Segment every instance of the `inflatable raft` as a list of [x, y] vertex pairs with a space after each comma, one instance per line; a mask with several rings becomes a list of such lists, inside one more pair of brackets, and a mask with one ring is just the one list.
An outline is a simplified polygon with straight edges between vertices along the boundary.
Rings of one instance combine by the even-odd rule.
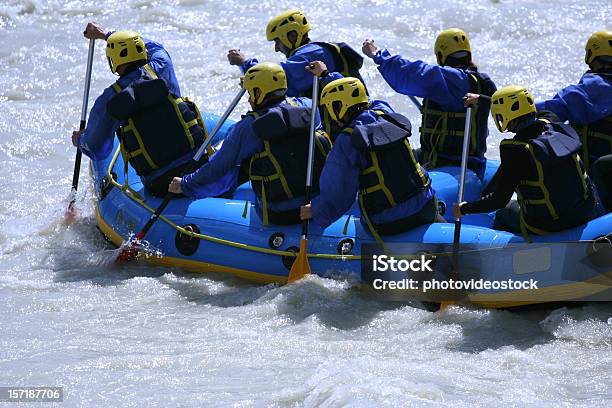
[[[605, 241], [612, 230], [612, 213], [580, 227], [542, 237], [532, 236], [533, 243], [527, 243], [523, 236], [492, 229], [493, 215], [464, 216], [461, 238], [462, 263], [452, 277], [465, 272], [486, 281], [501, 281], [520, 276], [522, 280], [538, 279], [539, 291], [496, 288], [472, 290], [464, 297], [468, 302], [491, 307], [507, 307], [527, 304], [571, 300], [609, 293], [612, 279], [612, 262], [601, 261], [601, 252], [593, 251], [595, 240]], [[261, 283], [285, 283], [299, 245], [301, 225], [290, 226], [264, 225], [253, 204], [245, 199], [246, 195], [255, 196], [247, 183], [238, 189], [232, 199], [212, 198], [200, 199], [178, 198], [173, 200], [147, 235], [146, 240], [163, 255], [146, 257], [146, 261], [158, 265], [180, 267], [193, 272], [223, 272]], [[141, 229], [161, 200], [148, 194], [133, 169], [128, 166], [126, 175], [117, 142], [113, 155], [105, 160], [91, 162], [91, 171], [95, 189], [95, 211], [98, 227], [105, 236], [117, 246]], [[363, 272], [363, 265], [369, 261], [362, 256], [362, 245], [377, 243], [361, 222], [358, 207], [354, 206], [349, 213], [324, 230], [312, 222], [309, 231], [309, 261], [313, 272], [321, 276], [353, 280], [369, 287], [372, 279]], [[395, 245], [412, 245], [415, 253], [426, 253], [437, 258], [439, 264], [450, 255], [455, 224], [436, 223], [419, 227], [400, 235], [384, 237], [385, 243], [391, 247]], [[450, 208], [456, 200], [459, 169], [448, 167], [429, 172], [445, 218], [451, 219]], [[469, 170], [466, 179], [465, 196], [467, 200], [477, 200], [483, 187], [496, 171], [499, 162], [489, 160], [482, 180]], [[414, 278], [448, 280], [449, 273], [437, 270], [426, 276], [419, 275]], [[432, 299], [421, 290], [402, 290], [406, 298]], [[205, 122], [210, 131], [219, 117], [205, 114]], [[589, 263], [584, 260], [596, 252], [600, 255], [595, 261], [596, 266], [578, 267]], [[222, 140], [231, 124], [229, 120], [217, 135], [218, 140]]]

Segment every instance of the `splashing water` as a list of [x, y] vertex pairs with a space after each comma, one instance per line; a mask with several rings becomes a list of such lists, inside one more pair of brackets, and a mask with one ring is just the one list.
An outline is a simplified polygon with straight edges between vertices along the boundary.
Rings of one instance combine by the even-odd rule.
[[[0, 4], [0, 203], [0, 382], [4, 385], [63, 385], [66, 406], [416, 406], [609, 406], [612, 395], [612, 307], [603, 303], [517, 312], [452, 308], [436, 314], [416, 305], [381, 302], [343, 282], [311, 277], [287, 287], [253, 285], [221, 274], [193, 275], [175, 268], [153, 268], [143, 263], [113, 264], [118, 252], [97, 232], [85, 158], [74, 220], [65, 223], [66, 196], [70, 191], [74, 154], [69, 135], [78, 125], [87, 47], [82, 31], [87, 21], [94, 20], [111, 29], [133, 29], [164, 44], [171, 53], [183, 94], [193, 97], [203, 111], [222, 112], [235, 93], [240, 72], [226, 63], [226, 50], [234, 46], [264, 62], [281, 60], [264, 37], [264, 26], [271, 15], [297, 4], [285, 1], [269, 2], [182, 0], [73, 1], [9, 0]], [[434, 62], [433, 43], [437, 31], [457, 25], [469, 32], [477, 65], [500, 85], [527, 84], [538, 99], [551, 96], [563, 86], [577, 81], [586, 68], [583, 62], [584, 42], [593, 31], [610, 27], [610, 1], [416, 1], [359, 0], [334, 2], [306, 1], [300, 3], [313, 24], [312, 39], [346, 41], [358, 50], [365, 37], [406, 57]], [[386, 85], [369, 59], [364, 66], [364, 77], [373, 96], [388, 101], [417, 127], [421, 119], [411, 102]], [[104, 61], [103, 43], [97, 42], [90, 101], [115, 79]], [[497, 158], [501, 136], [492, 126], [487, 157]], [[248, 108], [245, 101], [234, 112], [235, 119]]]

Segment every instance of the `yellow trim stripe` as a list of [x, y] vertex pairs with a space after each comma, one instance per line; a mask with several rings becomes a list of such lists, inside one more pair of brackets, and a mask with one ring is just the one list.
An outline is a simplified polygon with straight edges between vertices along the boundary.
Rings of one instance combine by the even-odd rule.
[[[163, 257], [154, 257], [144, 258], [147, 263], [159, 266], [170, 267], [179, 267], [192, 272], [218, 272], [231, 274], [250, 281], [267, 284], [268, 283], [278, 283], [282, 284], [287, 283], [287, 277], [261, 273], [242, 269], [229, 267], [212, 263], [188, 260], [179, 258], [165, 256]], [[122, 245], [123, 239], [120, 235], [109, 226], [100, 214], [98, 206], [96, 206], [95, 211], [96, 219], [101, 232], [111, 240], [118, 247]]]
[[[274, 250], [268, 248], [258, 247], [231, 241], [211, 236], [196, 233], [188, 231], [171, 221], [163, 215], [159, 215], [159, 219], [163, 221], [174, 229], [187, 236], [238, 248], [254, 252], [285, 256], [290, 256], [297, 257], [296, 253], [289, 251]], [[309, 258], [329, 259], [342, 260], [360, 260], [361, 256], [357, 255], [322, 254], [308, 253]], [[117, 148], [107, 170], [107, 177], [111, 184], [125, 193], [126, 187], [118, 183], [111, 177], [110, 173], [115, 164], [119, 154], [119, 148]], [[146, 204], [143, 199], [134, 195], [128, 193], [126, 196], [137, 203], [151, 213], [154, 213], [155, 209]]]

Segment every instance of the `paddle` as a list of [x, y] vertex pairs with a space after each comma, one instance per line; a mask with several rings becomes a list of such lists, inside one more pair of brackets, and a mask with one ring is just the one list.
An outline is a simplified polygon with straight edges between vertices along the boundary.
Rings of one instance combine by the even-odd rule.
[[[93, 60], [93, 56], [95, 48], [95, 39], [90, 39], [88, 53], [84, 90], [79, 130], [84, 130], [86, 126], [86, 121], [88, 102], [91, 80], [91, 76]], [[77, 147], [73, 176], [71, 192], [71, 200], [65, 215], [68, 217], [75, 215], [75, 208], [74, 208], [78, 186], [82, 154], [81, 150]]]
[[422, 105], [415, 96], [411, 95], [408, 95], [408, 96], [415, 105], [420, 112], [422, 112]]
[[[115, 262], [123, 262], [134, 258], [138, 252], [138, 244], [143, 240], [145, 236], [158, 219], [165, 208], [176, 195], [169, 192], [142, 229], [132, 240], [128, 241], [118, 256]], [[209, 137], [200, 147], [197, 151], [185, 173], [190, 173], [198, 169], [200, 165], [199, 161], [214, 138], [222, 126], [239, 102], [246, 91], [245, 89], [241, 89], [232, 101], [230, 105], [222, 115]]]
[[[309, 146], [306, 185], [306, 194], [305, 201], [306, 205], [311, 202], [312, 178], [314, 155], [315, 132], [317, 111], [316, 106], [318, 99], [318, 89], [319, 85], [317, 75], [313, 76], [312, 95], [312, 105], [310, 122]], [[288, 284], [302, 278], [306, 275], [311, 273], [311, 269], [308, 261], [307, 252], [307, 246], [308, 242], [307, 238], [309, 221], [306, 219], [302, 221], [302, 231], [300, 243], [299, 253], [292, 266], [288, 278]]]
[[[467, 170], [468, 154], [468, 150], [470, 137], [471, 113], [472, 109], [469, 105], [466, 110], [466, 120], [464, 129], [464, 133], [462, 149], [461, 169], [458, 196], [458, 203], [463, 203], [465, 180]], [[454, 232], [452, 260], [452, 271], [451, 276], [456, 278], [458, 274], [459, 262], [460, 239], [461, 225], [461, 217], [456, 217], [454, 223]], [[456, 302], [454, 301], [443, 301], [440, 305], [440, 309], [444, 309]]]

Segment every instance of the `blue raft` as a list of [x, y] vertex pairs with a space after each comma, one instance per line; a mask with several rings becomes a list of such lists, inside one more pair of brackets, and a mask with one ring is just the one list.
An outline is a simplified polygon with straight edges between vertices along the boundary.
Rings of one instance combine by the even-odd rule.
[[[250, 189], [247, 183], [239, 188], [232, 199], [210, 198], [196, 200], [183, 198], [173, 200], [147, 235], [146, 240], [164, 255], [147, 257], [145, 261], [158, 265], [180, 267], [193, 272], [223, 272], [261, 283], [285, 283], [299, 244], [301, 229], [300, 225], [290, 226], [264, 225], [253, 204], [245, 200]], [[465, 298], [469, 302], [490, 307], [508, 307], [526, 304], [572, 300], [609, 292], [612, 275], [612, 265], [572, 269], [575, 262], [583, 261], [585, 248], [592, 248], [593, 241], [600, 240], [612, 231], [612, 214], [608, 214], [579, 227], [542, 237], [532, 236], [533, 243], [526, 243], [524, 236], [492, 229], [493, 214], [464, 216], [461, 232], [461, 247], [479, 255], [476, 260], [467, 256], [465, 271], [478, 271], [478, 277], [489, 281], [509, 279], [516, 275], [523, 279], [538, 279], [540, 290], [535, 292], [499, 289], [472, 290]], [[99, 230], [117, 246], [141, 229], [161, 200], [148, 194], [132, 168], [124, 175], [124, 164], [116, 141], [114, 154], [105, 160], [91, 162], [91, 170], [96, 194], [95, 211]], [[354, 206], [349, 213], [324, 230], [312, 222], [309, 231], [309, 261], [313, 272], [321, 276], [348, 279], [369, 284], [367, 277], [362, 276], [362, 244], [375, 244], [375, 240], [361, 223], [358, 206]], [[438, 249], [442, 257], [447, 256], [453, 240], [454, 224], [436, 223], [416, 228], [406, 233], [383, 238], [388, 245], [411, 244], [416, 248]], [[430, 171], [430, 175], [446, 218], [450, 220], [452, 203], [456, 202], [459, 168], [448, 167]], [[498, 167], [498, 162], [489, 160], [482, 182], [473, 172], [467, 171], [465, 200], [475, 200]], [[420, 291], [401, 291], [409, 298], [430, 300]], [[204, 115], [209, 132], [219, 118], [213, 115]], [[231, 125], [229, 120], [217, 135], [219, 141], [223, 139]], [[568, 242], [581, 242], [583, 249], [567, 246]], [[435, 271], [429, 278], [449, 279]], [[536, 267], [529, 267], [530, 260], [538, 259]], [[464, 266], [456, 272], [462, 275]], [[581, 252], [570, 256], [572, 251]]]

